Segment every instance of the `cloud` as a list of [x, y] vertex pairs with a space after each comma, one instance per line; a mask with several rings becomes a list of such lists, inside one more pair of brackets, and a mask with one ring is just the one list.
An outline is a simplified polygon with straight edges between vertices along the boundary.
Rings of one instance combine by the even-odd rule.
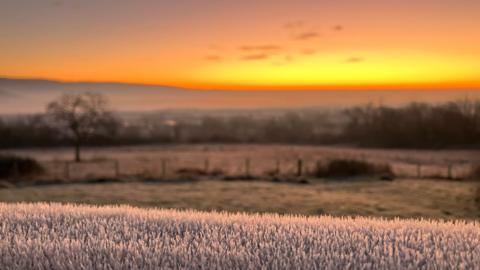
[[333, 31], [343, 31], [344, 30], [344, 26], [340, 25], [336, 25], [332, 27]]
[[351, 57], [347, 59], [344, 61], [347, 63], [357, 63], [365, 61], [365, 59], [360, 57]]
[[241, 46], [239, 49], [243, 51], [251, 52], [254, 51], [264, 51], [262, 52], [269, 51], [277, 51], [282, 49], [282, 47], [275, 45], [260, 45], [254, 46], [244, 45], [246, 46]]
[[206, 55], [204, 59], [208, 61], [220, 61], [223, 59], [220, 56], [216, 55]]
[[269, 57], [269, 55], [264, 53], [260, 53], [262, 54], [255, 54], [247, 55], [243, 57], [242, 56], [242, 60], [252, 61], [253, 60], [259, 60], [268, 59]]
[[291, 21], [284, 24], [284, 28], [289, 29], [291, 29], [300, 28], [304, 26], [304, 21], [300, 20], [295, 20], [297, 21]]
[[239, 51], [240, 50], [247, 54], [242, 57], [243, 60], [260, 60], [269, 58], [271, 56], [276, 54], [283, 49], [281, 46], [268, 44], [266, 45], [254, 45], [256, 46], [247, 45], [239, 47]]
[[294, 38], [296, 40], [307, 40], [319, 37], [321, 35], [318, 32], [314, 31], [308, 31], [295, 35]]

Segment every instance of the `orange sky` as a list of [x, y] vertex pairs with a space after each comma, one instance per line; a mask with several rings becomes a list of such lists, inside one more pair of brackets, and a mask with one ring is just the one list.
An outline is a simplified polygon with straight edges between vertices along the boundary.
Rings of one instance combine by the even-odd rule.
[[0, 2], [0, 77], [41, 78], [69, 81], [101, 81], [157, 84], [202, 89], [433, 89], [480, 88], [480, 1], [464, 0], [387, 1], [383, 0], [367, 1], [346, 0], [313, 1], [249, 0], [243, 1], [223, 0], [129, 1], [125, 0], [81, 1], [65, 1], [20, 0]]

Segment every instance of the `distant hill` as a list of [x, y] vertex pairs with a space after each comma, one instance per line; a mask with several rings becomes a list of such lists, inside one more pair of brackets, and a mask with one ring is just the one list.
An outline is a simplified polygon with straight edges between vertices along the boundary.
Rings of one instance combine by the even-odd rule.
[[82, 92], [95, 92], [104, 94], [109, 98], [114, 109], [121, 111], [148, 111], [168, 109], [249, 109], [290, 108], [335, 108], [371, 102], [392, 105], [400, 105], [404, 103], [413, 101], [430, 102], [441, 102], [469, 97], [474, 98], [480, 98], [480, 90], [459, 90], [423, 91], [410, 90], [366, 91], [347, 90], [341, 91], [244, 91], [218, 90], [196, 90], [154, 85], [126, 84], [118, 83], [61, 82], [48, 80], [0, 78], [0, 114], [30, 113], [43, 111], [47, 103], [63, 93]]

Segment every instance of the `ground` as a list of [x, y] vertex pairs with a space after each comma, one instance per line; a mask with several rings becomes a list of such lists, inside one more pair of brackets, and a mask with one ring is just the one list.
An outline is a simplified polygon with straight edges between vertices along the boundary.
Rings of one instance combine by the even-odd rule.
[[[210, 171], [219, 169], [229, 176], [237, 176], [245, 173], [247, 159], [251, 174], [261, 177], [278, 166], [284, 175], [295, 173], [298, 159], [303, 159], [306, 172], [316, 166], [316, 162], [336, 158], [355, 158], [390, 164], [399, 177], [393, 182], [374, 180], [311, 180], [310, 184], [280, 183], [269, 181], [238, 181], [206, 180], [177, 183], [152, 183], [138, 182], [91, 184], [79, 183], [0, 189], [0, 202], [41, 201], [86, 203], [91, 204], [129, 204], [137, 206], [185, 209], [263, 212], [315, 215], [321, 214], [396, 217], [410, 217], [480, 219], [479, 183], [471, 180], [453, 180], [429, 179], [430, 175], [445, 177], [451, 164], [454, 177], [467, 173], [471, 166], [480, 163], [480, 150], [454, 150], [430, 151], [363, 149], [342, 147], [301, 146], [283, 145], [190, 145], [140, 146], [105, 148], [84, 148], [83, 157], [89, 161], [81, 164], [65, 163], [72, 158], [72, 148], [11, 150], [2, 152], [33, 157], [40, 161], [47, 169], [46, 179], [61, 179], [67, 182], [80, 182], [86, 179], [121, 176], [126, 178], [139, 176], [156, 179], [172, 177], [178, 169], [187, 168], [203, 169], [208, 166]], [[422, 179], [418, 179], [420, 165]], [[115, 172], [115, 164], [115, 160], [119, 173]]]
[[[366, 149], [338, 146], [279, 145], [229, 144], [200, 144], [196, 145], [156, 145], [113, 147], [83, 148], [82, 155], [85, 161], [91, 161], [84, 164], [69, 164], [69, 179], [76, 179], [89, 178], [101, 176], [115, 176], [115, 160], [118, 165], [119, 173], [123, 175], [144, 175], [157, 177], [165, 174], [170, 177], [176, 170], [186, 168], [195, 168], [204, 169], [208, 161], [208, 170], [219, 170], [227, 174], [236, 175], [245, 173], [247, 158], [249, 162], [249, 172], [256, 175], [263, 175], [279, 167], [281, 174], [290, 174], [296, 172], [298, 159], [303, 160], [304, 172], [311, 171], [317, 166], [317, 162], [324, 162], [331, 159], [340, 158], [367, 160], [376, 163], [388, 163], [398, 176], [406, 178], [432, 178], [447, 177], [450, 165], [452, 170], [452, 178], [462, 178], [468, 174], [473, 166], [480, 164], [480, 150], [410, 150], [388, 149]], [[73, 150], [69, 148], [47, 148], [41, 149], [4, 150], [0, 152], [32, 157], [42, 162], [48, 171], [46, 178], [65, 178], [66, 166], [65, 161], [71, 161], [73, 156]]]
[[474, 201], [479, 183], [471, 181], [421, 180], [400, 179], [392, 182], [360, 180], [326, 181], [317, 180], [308, 184], [278, 183], [262, 181], [231, 181], [209, 180], [179, 183], [124, 183], [78, 184], [36, 186], [18, 188], [0, 189], [0, 201], [5, 202], [68, 202], [94, 204], [129, 204], [134, 206], [206, 210], [223, 210], [233, 212], [268, 212], [311, 215], [328, 214], [339, 216], [352, 215], [392, 217], [420, 217], [450, 219], [458, 218], [471, 220], [480, 218], [480, 210]]
[[62, 204], [10, 204], [0, 203], [0, 255], [0, 269], [10, 270], [37, 269], [246, 269], [477, 269], [480, 264], [480, 228], [478, 222], [469, 222], [404, 219], [389, 220], [376, 218], [319, 216], [313, 217], [267, 214], [242, 214], [156, 209], [143, 209], [126, 206], [107, 206], [97, 207]]

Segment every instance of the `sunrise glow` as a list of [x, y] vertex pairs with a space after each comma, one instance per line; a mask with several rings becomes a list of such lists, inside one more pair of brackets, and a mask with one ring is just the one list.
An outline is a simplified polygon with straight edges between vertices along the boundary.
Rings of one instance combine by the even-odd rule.
[[339, 89], [480, 89], [480, 21], [478, 17], [480, 3], [475, 1], [309, 1], [192, 1], [67, 1], [12, 1], [1, 6], [0, 15], [1, 30], [0, 51], [0, 75], [5, 77], [50, 79], [66, 81], [119, 82], [162, 85], [200, 89], [248, 90], [263, 89], [307, 90]]

